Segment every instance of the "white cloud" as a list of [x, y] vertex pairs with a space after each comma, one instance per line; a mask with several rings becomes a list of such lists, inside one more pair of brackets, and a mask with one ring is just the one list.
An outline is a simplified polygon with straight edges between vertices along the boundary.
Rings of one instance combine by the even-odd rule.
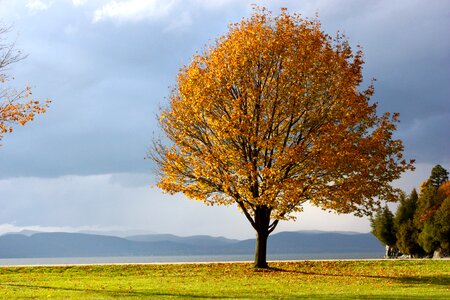
[[72, 0], [73, 5], [76, 6], [81, 6], [86, 3], [86, 0]]
[[[122, 22], [127, 21], [137, 22], [146, 19], [158, 19], [166, 17], [174, 11], [175, 7], [177, 8], [179, 15], [173, 16], [175, 21], [171, 23], [167, 29], [168, 30], [189, 24], [191, 23], [191, 18], [187, 11], [194, 11], [199, 9], [216, 10], [220, 10], [226, 7], [230, 7], [236, 4], [240, 4], [241, 0], [217, 0], [213, 1], [209, 0], [124, 0], [120, 1], [112, 0], [102, 6], [94, 11], [93, 21], [96, 22], [104, 21], [109, 19]], [[80, 0], [73, 0], [74, 2], [80, 2]]]
[[158, 19], [168, 15], [172, 7], [176, 1], [141, 0], [130, 0], [128, 1], [112, 1], [95, 10], [93, 20], [94, 22], [98, 22], [110, 19], [121, 21], [140, 21], [144, 19]]
[[220, 9], [224, 7], [233, 5], [242, 1], [240, 0], [217, 0], [211, 1], [213, 0], [192, 0], [193, 4], [196, 5], [204, 7], [210, 9]]
[[52, 4], [51, 0], [50, 2], [49, 2], [38, 0], [29, 0], [26, 5], [26, 8], [33, 11], [38, 11], [47, 10]]

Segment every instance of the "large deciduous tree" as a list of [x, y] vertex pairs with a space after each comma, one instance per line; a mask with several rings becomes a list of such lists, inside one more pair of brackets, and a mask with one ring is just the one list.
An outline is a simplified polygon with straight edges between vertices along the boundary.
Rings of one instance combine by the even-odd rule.
[[6, 36], [10, 29], [11, 28], [0, 24], [0, 140], [3, 138], [4, 134], [12, 131], [14, 125], [23, 125], [28, 122], [33, 120], [36, 114], [44, 113], [48, 107], [49, 101], [42, 103], [31, 98], [31, 88], [28, 86], [23, 89], [18, 91], [11, 88], [8, 84], [12, 78], [7, 72], [10, 65], [15, 63], [25, 58], [20, 51], [16, 50], [13, 43], [8, 43], [6, 37]]
[[354, 213], [359, 216], [368, 215], [384, 201], [395, 201], [398, 191], [389, 184], [404, 171], [412, 168], [412, 163], [402, 159], [403, 143], [392, 138], [399, 114], [376, 115], [376, 104], [368, 103], [374, 91], [372, 84], [361, 91], [363, 56], [362, 50], [353, 51], [345, 37], [338, 34], [334, 39], [324, 33], [317, 18], [310, 20], [282, 9], [281, 14], [275, 17], [264, 8], [256, 8], [252, 16], [230, 26], [228, 32], [200, 54], [194, 56], [190, 64], [180, 69], [176, 86], [170, 95], [170, 106], [160, 112], [160, 125], [168, 140], [156, 141], [150, 155], [158, 164], [160, 172], [158, 187], [169, 193], [183, 192], [189, 198], [203, 201], [207, 204], [237, 205], [257, 232], [255, 260], [255, 267], [267, 267], [266, 256], [267, 238], [281, 220], [293, 218], [307, 201], [325, 210], [341, 213]]

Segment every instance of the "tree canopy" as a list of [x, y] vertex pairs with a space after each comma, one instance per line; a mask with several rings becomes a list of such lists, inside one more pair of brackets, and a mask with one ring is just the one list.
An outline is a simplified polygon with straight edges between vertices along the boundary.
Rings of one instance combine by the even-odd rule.
[[395, 226], [394, 225], [397, 241], [396, 245], [401, 253], [411, 255], [419, 255], [423, 254], [423, 251], [418, 243], [418, 237], [419, 231], [414, 225], [414, 218], [417, 207], [418, 200], [418, 196], [417, 192], [414, 188], [407, 198], [401, 199], [400, 204], [395, 214], [395, 220], [394, 218]]
[[333, 38], [323, 32], [318, 19], [305, 19], [297, 14], [289, 14], [285, 8], [278, 17], [263, 8], [256, 8], [251, 18], [230, 25], [228, 33], [218, 38], [216, 43], [193, 57], [190, 64], [181, 68], [177, 80], [177, 84], [170, 95], [170, 106], [160, 112], [160, 125], [167, 141], [156, 141], [151, 156], [157, 162], [160, 172], [158, 187], [170, 193], [182, 192], [188, 197], [210, 204], [237, 205], [257, 232], [257, 248], [254, 265], [265, 266], [265, 244], [268, 236], [275, 228], [279, 221], [294, 217], [294, 213], [302, 211], [303, 204], [309, 202], [326, 210], [367, 216], [384, 201], [396, 201], [398, 191], [389, 184], [404, 171], [412, 168], [412, 162], [405, 161], [402, 156], [403, 146], [401, 141], [391, 138], [399, 118], [397, 113], [377, 115], [375, 103], [369, 103], [374, 91], [373, 84], [361, 90], [362, 76], [363, 52], [359, 49], [354, 53], [345, 37], [339, 34]]
[[396, 234], [394, 227], [394, 216], [387, 206], [386, 207], [379, 209], [375, 217], [371, 221], [372, 230], [372, 234], [380, 240], [384, 244], [391, 247], [395, 246], [397, 241]]
[[434, 186], [437, 187], [441, 186], [441, 185], [450, 179], [448, 178], [449, 172], [440, 165], [437, 165], [432, 169], [430, 178], [429, 179], [430, 183]]

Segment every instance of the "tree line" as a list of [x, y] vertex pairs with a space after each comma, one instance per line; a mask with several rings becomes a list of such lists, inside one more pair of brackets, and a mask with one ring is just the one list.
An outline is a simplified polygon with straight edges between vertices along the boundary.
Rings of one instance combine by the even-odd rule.
[[386, 245], [386, 257], [397, 257], [403, 255], [416, 258], [425, 257], [441, 257], [450, 255], [450, 182], [448, 177], [449, 172], [440, 165], [436, 165], [432, 170], [430, 177], [422, 183], [419, 193], [414, 188], [408, 196], [404, 192], [400, 197], [400, 203], [398, 208], [394, 215], [387, 206], [378, 210], [376, 214], [371, 220], [372, 232], [382, 243]]

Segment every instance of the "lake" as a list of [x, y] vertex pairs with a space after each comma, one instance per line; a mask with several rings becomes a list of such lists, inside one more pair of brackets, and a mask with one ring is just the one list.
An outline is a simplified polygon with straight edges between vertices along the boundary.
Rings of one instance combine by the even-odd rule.
[[[49, 258], [8, 258], [0, 259], [0, 266], [14, 266], [37, 265], [56, 265], [111, 264], [134, 264], [157, 263], [181, 263], [204, 262], [221, 262], [244, 261], [253, 261], [253, 255], [192, 255], [188, 256], [148, 256], [142, 257], [138, 256], [108, 257], [71, 257]], [[310, 253], [288, 254], [275, 254], [267, 256], [268, 261], [299, 260], [353, 259], [378, 259], [383, 258], [384, 253], [375, 252], [373, 253]]]

